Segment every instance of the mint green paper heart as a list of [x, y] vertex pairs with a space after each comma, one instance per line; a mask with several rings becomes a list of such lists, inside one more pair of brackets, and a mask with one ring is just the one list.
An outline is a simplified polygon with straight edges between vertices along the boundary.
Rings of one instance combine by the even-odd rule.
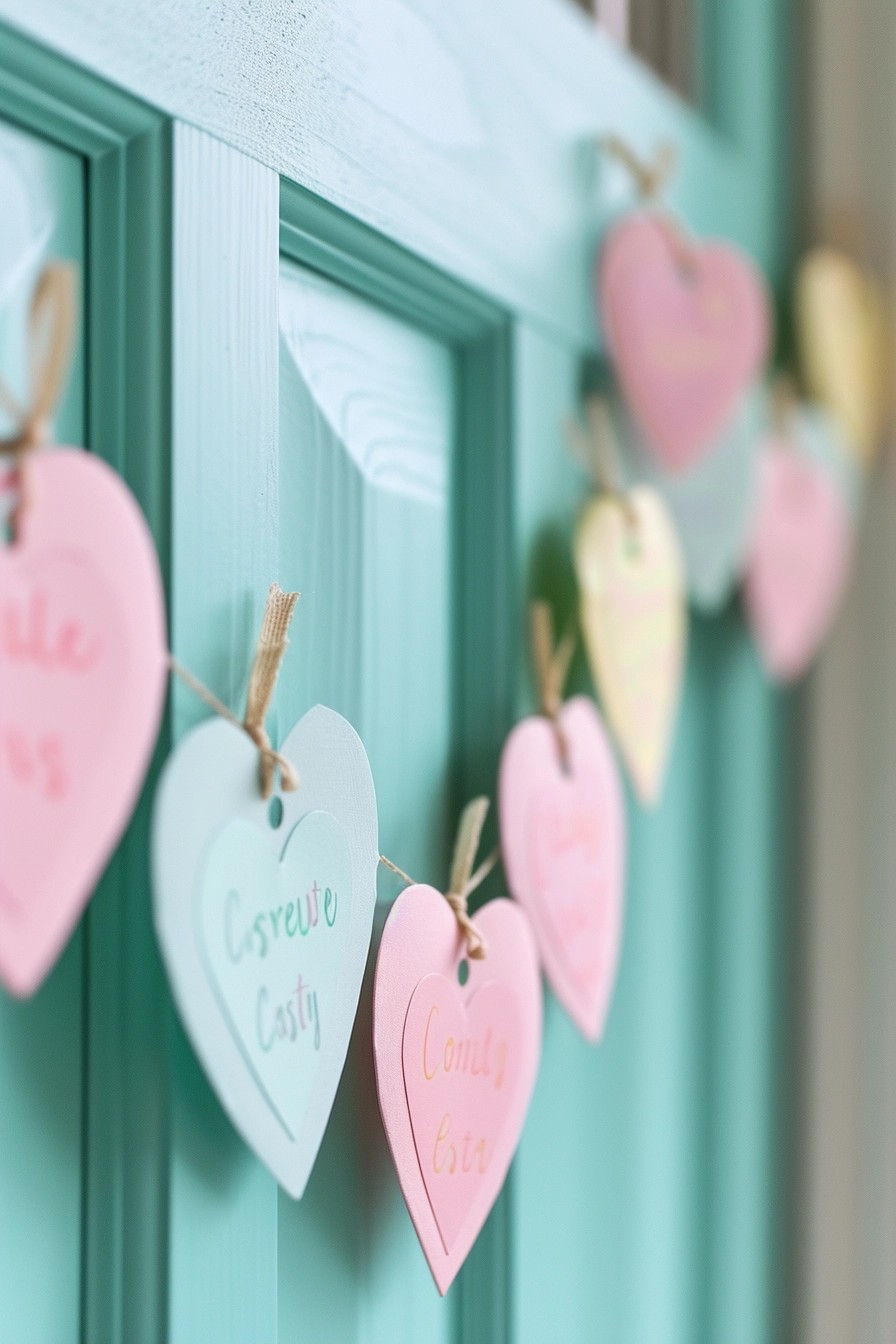
[[[222, 718], [209, 719], [187, 734], [169, 759], [160, 782], [154, 810], [152, 850], [155, 925], [171, 988], [187, 1033], [219, 1099], [243, 1138], [294, 1199], [303, 1194], [329, 1117], [349, 1045], [371, 937], [378, 862], [376, 799], [364, 746], [346, 719], [319, 704], [308, 711], [279, 746], [300, 771], [300, 789], [280, 795], [281, 823], [273, 825], [269, 805], [258, 793], [258, 750], [247, 735]], [[286, 904], [315, 880], [336, 886], [339, 949], [318, 947], [310, 934], [300, 950], [281, 948], [264, 962], [269, 988], [277, 996], [296, 986], [300, 971], [307, 981], [325, 978], [328, 986], [317, 1002], [321, 1025], [320, 1050], [308, 1049], [308, 1036], [268, 1052], [255, 1047], [250, 1011], [261, 986], [260, 965], [244, 978], [238, 961], [229, 966], [220, 928], [228, 891], [237, 890], [246, 916]]]
[[226, 825], [213, 841], [206, 858], [197, 908], [197, 934], [212, 984], [231, 1030], [267, 1102], [290, 1140], [295, 1140], [315, 1082], [322, 1052], [330, 1043], [332, 1005], [340, 983], [345, 942], [351, 914], [351, 861], [344, 829], [332, 815], [317, 810], [306, 815], [292, 830], [280, 862], [259, 829], [241, 818]]

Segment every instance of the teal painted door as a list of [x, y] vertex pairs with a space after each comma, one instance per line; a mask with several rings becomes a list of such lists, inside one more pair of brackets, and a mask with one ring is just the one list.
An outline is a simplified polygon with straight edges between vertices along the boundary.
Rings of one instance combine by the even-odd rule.
[[[20, 1003], [0, 994], [0, 1209], [0, 1302], [19, 1339], [74, 1341], [79, 1339], [80, 1253], [83, 1188], [81, 1167], [85, 945], [82, 933], [76, 934], [44, 990], [33, 1003]], [[68, 257], [83, 266], [85, 202], [83, 165], [77, 156], [7, 125], [0, 125], [0, 198], [4, 203], [0, 228], [0, 369], [9, 386], [24, 397], [29, 379], [24, 331], [32, 286], [47, 255]], [[85, 423], [85, 365], [79, 356], [56, 426], [62, 442], [83, 443]], [[0, 706], [0, 752], [10, 749]], [[0, 425], [0, 436], [13, 429], [7, 420]]]
[[[472, 0], [454, 10], [402, 0], [376, 25], [362, 5], [340, 5], [341, 27], [315, 3], [325, 45], [301, 25], [284, 56], [282, 10], [255, 21], [266, 81], [249, 100], [221, 72], [242, 61], [241, 32], [208, 34], [208, 75], [176, 65], [190, 45], [192, 5], [173, 6], [156, 41], [181, 79], [132, 60], [113, 5], [100, 4], [95, 34], [35, 0], [33, 29], [67, 54], [51, 57], [32, 38], [0, 33], [0, 175], [10, 145], [57, 230], [40, 242], [83, 263], [86, 333], [59, 430], [110, 459], [133, 485], [153, 526], [168, 583], [173, 652], [235, 709], [241, 708], [263, 596], [272, 578], [303, 591], [271, 727], [280, 733], [318, 699], [349, 716], [366, 742], [378, 791], [382, 850], [422, 881], [443, 882], [456, 810], [477, 789], [494, 795], [497, 754], [508, 727], [534, 704], [525, 638], [526, 601], [547, 595], [562, 616], [571, 603], [570, 536], [586, 485], [563, 447], [562, 422], [577, 403], [582, 362], [598, 346], [589, 296], [591, 257], [619, 183], [608, 192], [593, 137], [612, 128], [643, 147], [674, 137], [683, 163], [671, 196], [697, 230], [725, 232], [748, 246], [778, 283], [790, 248], [776, 127], [787, 107], [778, 69], [786, 18], [773, 3], [705, 6], [706, 116], [695, 115], [557, 2], [481, 12]], [[161, 1344], [434, 1344], [561, 1339], [572, 1344], [754, 1344], [781, 1334], [782, 1023], [786, 925], [781, 911], [786, 713], [762, 680], [736, 608], [711, 621], [695, 621], [683, 713], [662, 807], [647, 816], [629, 799], [631, 866], [622, 970], [604, 1043], [586, 1048], [547, 995], [544, 1056], [535, 1099], [509, 1183], [459, 1279], [443, 1302], [433, 1288], [390, 1166], [373, 1089], [368, 983], [332, 1119], [304, 1200], [290, 1202], [231, 1129], [176, 1019], [151, 936], [146, 844], [150, 790], [68, 953], [32, 1003], [0, 1002], [0, 1296], [15, 1344]], [[189, 690], [175, 686], [158, 757], [206, 712]], [[3, 299], [3, 368], [21, 367], [21, 302]], [[398, 887], [381, 873], [378, 930]], [[320, 79], [290, 84], [306, 58]], [[421, 70], [434, 101], [419, 103]]]

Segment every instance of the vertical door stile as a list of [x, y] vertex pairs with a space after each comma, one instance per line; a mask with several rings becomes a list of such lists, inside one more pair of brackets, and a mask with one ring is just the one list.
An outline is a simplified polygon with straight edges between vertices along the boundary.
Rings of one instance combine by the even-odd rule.
[[[173, 196], [173, 520], [171, 638], [174, 654], [240, 715], [267, 587], [277, 576], [278, 548], [278, 175], [194, 128], [174, 125]], [[169, 1280], [169, 1344], [277, 1344], [277, 1185], [236, 1133], [213, 1095], [178, 1022], [172, 1020], [172, 1081]], [[207, 712], [184, 687], [173, 688], [175, 741]]]
[[[82, 1328], [86, 1340], [122, 1339], [131, 1344], [154, 1344], [164, 1337], [166, 1306], [168, 1071], [164, 1017], [166, 991], [152, 926], [148, 852], [152, 798], [160, 766], [169, 746], [165, 722], [134, 818], [86, 913], [84, 1206], [82, 1260]], [[153, 533], [163, 573], [167, 577], [170, 542], [170, 140], [164, 120], [148, 113], [113, 150], [88, 159], [88, 260], [83, 289], [88, 324], [89, 408], [88, 445], [123, 475], [138, 499]]]
[[[454, 494], [452, 623], [455, 637], [453, 680], [453, 739], [457, 758], [452, 781], [456, 813], [477, 792], [493, 799], [492, 825], [496, 825], [496, 765], [503, 740], [513, 723], [522, 610], [515, 557], [514, 462], [514, 393], [511, 325], [498, 320], [461, 348], [457, 357], [460, 399], [453, 487]], [[514, 1308], [513, 1173], [514, 1168], [459, 1277], [457, 1287], [457, 1344], [512, 1341]], [[503, 892], [495, 877], [476, 895], [477, 904]]]

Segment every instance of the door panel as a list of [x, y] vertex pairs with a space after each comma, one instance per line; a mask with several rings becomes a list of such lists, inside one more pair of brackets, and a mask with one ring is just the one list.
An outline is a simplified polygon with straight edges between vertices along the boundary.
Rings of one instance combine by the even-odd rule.
[[[347, 716], [364, 739], [377, 789], [381, 848], [416, 878], [439, 882], [446, 870], [451, 723], [452, 618], [451, 605], [451, 484], [456, 392], [454, 359], [448, 347], [324, 278], [286, 261], [280, 276], [280, 582], [303, 592], [293, 625], [293, 646], [282, 673], [276, 716], [279, 736], [313, 703], [324, 702]], [[435, 1344], [448, 1338], [448, 1311], [436, 1295], [395, 1182], [376, 1107], [370, 1044], [370, 993], [367, 987], [337, 1108], [305, 1196], [299, 1205], [279, 1195], [280, 1339], [357, 1338], [386, 1344], [398, 1329]], [[380, 884], [387, 902], [401, 884], [386, 872]]]
[[[4, 1319], [0, 1333], [36, 1344], [65, 1344], [79, 1340], [81, 1203], [82, 1011], [83, 936], [78, 931], [55, 969], [32, 1000], [18, 1003], [0, 991], [0, 1299]], [[0, 122], [0, 348], [0, 372], [18, 398], [24, 398], [28, 380], [25, 326], [34, 281], [46, 257], [66, 257], [84, 266], [84, 166], [81, 158]], [[84, 443], [84, 360], [79, 355], [56, 423], [61, 442]], [[12, 428], [0, 410], [0, 436]]]
[[[771, 207], [781, 166], [767, 150], [774, 73], [772, 0], [756, 25], [718, 16], [706, 27], [724, 44], [737, 36], [739, 80], [757, 73], [764, 96], [722, 106], [723, 139], [559, 3], [436, 6], [427, 0], [391, 0], [381, 31], [363, 0], [308, 4], [285, 62], [278, 4], [258, 15], [233, 5], [195, 63], [192, 5], [34, 3], [23, 21], [77, 58], [194, 123], [173, 126], [173, 181], [147, 173], [159, 140], [135, 145], [117, 197], [115, 147], [146, 129], [146, 111], [19, 38], [42, 124], [91, 155], [86, 202], [82, 160], [10, 132], [58, 212], [56, 248], [83, 260], [83, 216], [91, 217], [90, 440], [136, 484], [169, 571], [173, 652], [238, 712], [266, 589], [272, 578], [303, 590], [271, 726], [279, 736], [318, 698], [347, 714], [366, 742], [378, 790], [382, 849], [419, 879], [442, 881], [457, 807], [474, 791], [494, 792], [498, 748], [514, 717], [532, 710], [524, 603], [537, 593], [571, 609], [570, 535], [586, 485], [565, 455], [561, 423], [577, 402], [581, 359], [595, 348], [590, 265], [605, 218], [630, 199], [630, 185], [593, 151], [594, 135], [613, 128], [647, 152], [658, 138], [676, 138], [682, 163], [672, 194], [696, 229], [728, 232], [777, 266], [781, 226]], [[569, 1340], [658, 1344], [773, 1337], [781, 1087], [777, 1078], [781, 721], [736, 611], [694, 627], [685, 703], [664, 803], [650, 816], [629, 805], [631, 874], [620, 982], [603, 1044], [587, 1050], [547, 995], [543, 1071], [509, 1185], [446, 1303], [436, 1295], [398, 1190], [378, 1118], [370, 1052], [370, 984], [365, 989], [345, 1077], [304, 1201], [288, 1201], [232, 1130], [176, 1021], [150, 943], [145, 808], [89, 917], [89, 957], [80, 934], [33, 1005], [0, 1004], [0, 1177], [47, 1257], [23, 1256], [19, 1219], [0, 1219], [0, 1303], [13, 1302], [27, 1340], [75, 1341], [81, 1265], [89, 1344], [255, 1344]], [[133, 237], [156, 261], [142, 272], [116, 240], [122, 200], [139, 203]], [[175, 739], [207, 712], [180, 686], [171, 695]], [[77, 368], [61, 429], [81, 437], [83, 369]], [[0, 97], [21, 106], [21, 79], [0, 50]], [[382, 872], [377, 933], [400, 883]], [[21, 349], [3, 347], [3, 369], [21, 367]], [[111, 294], [124, 317], [96, 319]], [[246, 37], [258, 70], [246, 81]], [[107, 139], [100, 112], [117, 108]]]

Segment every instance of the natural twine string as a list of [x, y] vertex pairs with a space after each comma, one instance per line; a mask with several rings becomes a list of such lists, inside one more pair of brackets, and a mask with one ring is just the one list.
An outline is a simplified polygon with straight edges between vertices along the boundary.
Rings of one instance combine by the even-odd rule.
[[169, 665], [172, 671], [217, 714], [248, 734], [259, 750], [259, 785], [261, 797], [266, 800], [272, 796], [276, 772], [279, 768], [281, 790], [285, 792], [296, 791], [299, 785], [299, 778], [293, 764], [272, 746], [264, 724], [277, 681], [280, 666], [288, 644], [288, 629], [300, 594], [296, 592], [283, 592], [275, 582], [269, 589], [264, 616], [251, 671], [244, 719], [240, 719], [197, 678], [169, 655]]
[[[651, 163], [644, 160], [618, 135], [611, 133], [598, 139], [599, 147], [622, 164], [631, 175], [641, 198], [650, 204], [658, 201], [677, 166], [678, 154], [676, 147], [668, 142], [659, 146]], [[679, 220], [665, 211], [663, 219], [674, 235], [678, 266], [685, 275], [693, 275], [697, 265], [694, 243]]]
[[677, 165], [678, 153], [675, 145], [667, 142], [659, 146], [652, 163], [646, 161], [634, 151], [630, 145], [614, 132], [601, 137], [598, 142], [601, 149], [622, 163], [634, 180], [640, 195], [647, 200], [653, 200], [659, 197]]
[[[490, 801], [485, 797], [476, 797], [465, 807], [460, 819], [452, 860], [449, 889], [445, 894], [445, 898], [452, 910], [467, 943], [467, 956], [472, 960], [482, 960], [486, 957], [487, 947], [483, 936], [468, 912], [468, 900], [500, 860], [500, 849], [496, 848], [474, 871], [473, 867]], [[380, 862], [410, 886], [417, 885], [413, 878], [384, 855], [379, 855]]]
[[548, 603], [536, 600], [530, 606], [530, 632], [533, 662], [541, 712], [553, 726], [562, 765], [567, 769], [569, 764], [568, 742], [560, 721], [560, 713], [563, 703], [563, 691], [576, 645], [575, 627], [570, 626], [555, 647], [552, 611]]
[[596, 393], [590, 393], [585, 402], [585, 414], [588, 428], [586, 433], [575, 419], [568, 420], [565, 429], [571, 455], [586, 472], [600, 492], [616, 500], [623, 510], [629, 529], [637, 529], [637, 516], [629, 497], [622, 487], [617, 442], [611, 411], [606, 399]]
[[64, 387], [72, 355], [76, 325], [77, 271], [71, 263], [53, 262], [46, 265], [37, 280], [30, 305], [27, 330], [29, 377], [27, 401], [23, 404], [0, 377], [0, 403], [16, 426], [12, 435], [0, 439], [0, 455], [13, 458], [11, 481], [16, 490], [17, 498], [10, 520], [13, 539], [17, 536], [29, 499], [29, 489], [25, 464], [27, 454], [49, 442], [51, 435], [51, 420]]

